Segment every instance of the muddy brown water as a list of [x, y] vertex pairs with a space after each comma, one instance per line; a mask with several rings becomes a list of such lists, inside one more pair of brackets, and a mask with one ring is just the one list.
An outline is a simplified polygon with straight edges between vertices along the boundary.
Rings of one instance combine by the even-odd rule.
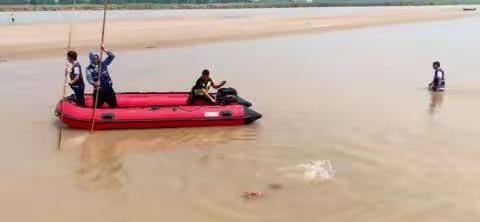
[[[84, 131], [64, 129], [61, 150], [56, 149], [58, 122], [53, 115], [53, 109], [60, 95], [64, 60], [60, 58], [8, 61], [0, 64], [2, 109], [0, 135], [1, 220], [41, 222], [52, 221], [358, 221], [457, 221], [474, 221], [480, 218], [479, 164], [480, 142], [479, 114], [480, 82], [478, 55], [479, 51], [480, 21], [477, 17], [461, 20], [380, 27], [315, 34], [201, 45], [193, 47], [118, 52], [112, 68], [112, 76], [117, 91], [188, 91], [202, 68], [210, 68], [215, 81], [225, 80], [254, 104], [253, 108], [265, 116], [253, 125], [237, 127], [103, 131], [90, 135]], [[432, 95], [424, 89], [432, 75], [431, 64], [434, 60], [440, 60], [447, 74], [447, 93]], [[328, 160], [334, 170], [334, 175], [314, 174], [299, 166], [308, 161]], [[244, 192], [262, 192], [262, 198], [250, 201], [241, 198]], [[81, 55], [81, 63], [86, 64], [86, 55]]]

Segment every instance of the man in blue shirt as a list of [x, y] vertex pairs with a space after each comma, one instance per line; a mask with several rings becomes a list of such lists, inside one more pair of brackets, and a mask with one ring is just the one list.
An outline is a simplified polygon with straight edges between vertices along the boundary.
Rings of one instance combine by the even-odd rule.
[[97, 92], [98, 90], [98, 100], [96, 104], [96, 108], [102, 107], [102, 105], [106, 102], [111, 109], [116, 108], [117, 104], [116, 94], [112, 86], [112, 82], [111, 78], [109, 74], [108, 67], [115, 58], [114, 54], [109, 51], [102, 44], [101, 49], [107, 54], [107, 58], [101, 63], [101, 73], [99, 76], [99, 71], [100, 59], [98, 55], [91, 52], [89, 56], [91, 63], [86, 69], [86, 74], [88, 82], [94, 87], [93, 98], [95, 103]]

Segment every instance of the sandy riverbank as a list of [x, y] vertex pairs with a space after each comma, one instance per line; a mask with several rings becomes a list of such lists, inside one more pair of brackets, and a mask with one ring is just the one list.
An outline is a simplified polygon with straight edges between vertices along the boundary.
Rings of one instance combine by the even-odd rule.
[[[299, 15], [290, 17], [263, 16], [250, 16], [227, 18], [211, 15], [199, 17], [186, 17], [171, 19], [142, 20], [128, 21], [110, 21], [107, 25], [106, 43], [110, 48], [119, 49], [135, 49], [185, 46], [211, 42], [245, 39], [313, 32], [319, 32], [391, 24], [452, 19], [476, 15], [472, 13], [466, 13], [459, 9], [436, 7], [393, 7], [385, 8], [373, 13], [365, 13], [355, 12], [351, 14], [327, 16], [322, 15], [314, 16], [303, 16]], [[69, 24], [54, 24], [0, 25], [0, 59], [7, 60], [18, 58], [30, 58], [63, 55], [67, 43]], [[74, 23], [73, 28], [72, 48], [83, 53], [96, 48], [99, 43], [101, 26], [100, 22], [86, 22], [84, 23]]]

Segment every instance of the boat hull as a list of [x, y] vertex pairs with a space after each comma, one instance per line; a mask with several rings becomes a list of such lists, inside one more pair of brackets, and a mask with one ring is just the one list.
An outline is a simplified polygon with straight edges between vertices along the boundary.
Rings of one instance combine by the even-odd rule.
[[[93, 124], [95, 130], [126, 129], [159, 128], [188, 127], [232, 126], [249, 124], [262, 117], [259, 113], [242, 104], [221, 105], [186, 105], [186, 101], [183, 94], [179, 93], [155, 93], [151, 94], [141, 93], [131, 93], [123, 94], [121, 93], [117, 95], [119, 108], [111, 109], [105, 107], [95, 110], [91, 109], [92, 99], [91, 95], [86, 95], [87, 107], [81, 107], [76, 105], [72, 97], [68, 97], [61, 100], [58, 104], [56, 110], [56, 114], [65, 124], [71, 128], [82, 129], [91, 129]], [[150, 94], [151, 101], [148, 99]]]

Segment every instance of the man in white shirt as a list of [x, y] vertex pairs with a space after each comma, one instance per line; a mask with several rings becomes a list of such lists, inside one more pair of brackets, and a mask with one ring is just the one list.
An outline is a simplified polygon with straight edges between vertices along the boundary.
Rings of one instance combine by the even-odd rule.
[[66, 74], [70, 75], [70, 80], [68, 84], [71, 88], [74, 91], [77, 105], [81, 106], [85, 106], [84, 92], [85, 88], [84, 81], [83, 81], [81, 65], [80, 64], [77, 60], [78, 54], [74, 51], [68, 51], [67, 56], [68, 64], [66, 68]]
[[440, 62], [436, 61], [433, 64], [434, 74], [432, 82], [428, 85], [429, 90], [436, 92], [443, 91], [445, 90], [445, 73], [440, 67]]

